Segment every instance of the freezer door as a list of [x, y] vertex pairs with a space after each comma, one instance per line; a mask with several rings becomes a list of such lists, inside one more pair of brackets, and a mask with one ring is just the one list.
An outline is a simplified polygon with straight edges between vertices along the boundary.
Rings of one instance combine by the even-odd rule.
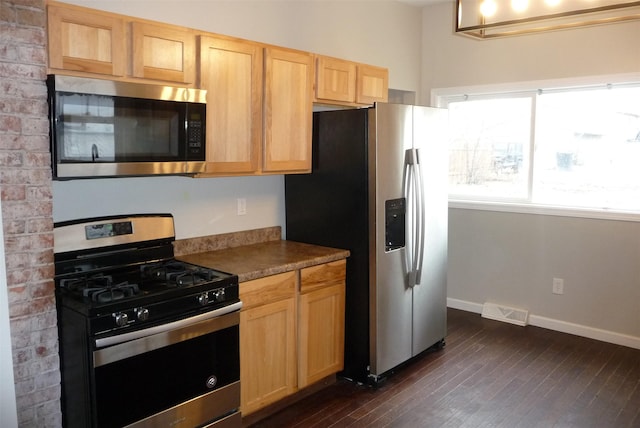
[[398, 226], [386, 223], [393, 210], [401, 212], [402, 199], [403, 169], [406, 149], [411, 148], [412, 123], [411, 105], [378, 104], [369, 113], [369, 210], [371, 217], [369, 222], [370, 234], [370, 282], [370, 374], [376, 377], [412, 357], [412, 290], [407, 286], [406, 279], [405, 255], [406, 247], [396, 237], [390, 246], [386, 241], [389, 233], [396, 234]]
[[448, 200], [447, 181], [448, 183], [447, 110], [415, 106], [413, 110], [413, 143], [418, 153], [423, 183], [422, 187], [424, 206], [424, 222], [423, 245], [421, 269], [417, 283], [413, 288], [413, 343], [412, 355], [416, 355], [442, 340], [446, 334], [446, 282], [447, 260]]

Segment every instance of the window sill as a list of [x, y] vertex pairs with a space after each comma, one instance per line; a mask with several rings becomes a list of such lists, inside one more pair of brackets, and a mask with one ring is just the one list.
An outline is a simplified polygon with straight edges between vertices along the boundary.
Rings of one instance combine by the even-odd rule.
[[449, 199], [449, 208], [486, 211], [505, 212], [525, 214], [586, 218], [606, 220], [610, 220], [640, 222], [640, 213], [636, 212], [631, 212], [608, 210], [604, 209], [600, 210], [584, 208], [554, 206], [535, 204], [493, 202]]

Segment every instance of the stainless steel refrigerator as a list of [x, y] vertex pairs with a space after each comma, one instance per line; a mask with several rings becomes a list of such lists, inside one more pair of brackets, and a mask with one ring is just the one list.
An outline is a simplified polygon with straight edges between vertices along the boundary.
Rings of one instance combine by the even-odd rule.
[[447, 181], [448, 165], [446, 133], [447, 110], [415, 106], [377, 103], [375, 107], [314, 113], [313, 146], [313, 169], [311, 174], [285, 176], [286, 239], [351, 250], [347, 263], [345, 335], [345, 366], [341, 376], [376, 385], [395, 368], [428, 349], [443, 347], [446, 329], [447, 199]]

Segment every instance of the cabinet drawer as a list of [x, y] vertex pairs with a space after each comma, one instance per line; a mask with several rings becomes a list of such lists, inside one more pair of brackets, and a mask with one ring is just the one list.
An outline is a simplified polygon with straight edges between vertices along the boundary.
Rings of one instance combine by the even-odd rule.
[[292, 271], [240, 283], [239, 287], [239, 296], [243, 303], [243, 310], [275, 301], [290, 298], [295, 295], [296, 283], [296, 272]]
[[340, 284], [344, 284], [346, 275], [346, 259], [340, 260], [307, 268], [301, 269], [301, 293], [306, 293], [319, 288]]

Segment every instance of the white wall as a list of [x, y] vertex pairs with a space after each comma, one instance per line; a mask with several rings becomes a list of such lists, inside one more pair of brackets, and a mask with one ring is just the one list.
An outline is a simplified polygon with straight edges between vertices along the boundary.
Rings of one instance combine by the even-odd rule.
[[477, 40], [454, 34], [454, 8], [451, 4], [443, 3], [423, 9], [422, 98], [429, 100], [430, 91], [436, 88], [569, 78], [620, 73], [640, 72], [640, 21], [588, 27], [580, 29], [558, 31], [489, 40]]
[[[640, 223], [460, 209], [450, 209], [448, 296], [452, 305], [478, 311], [486, 301], [529, 309], [532, 323], [640, 348]], [[446, 4], [424, 8], [423, 13], [423, 78], [422, 95], [428, 99], [431, 90], [438, 88], [571, 78], [622, 73], [640, 75], [640, 21], [542, 34], [480, 41], [453, 34], [453, 8]], [[552, 277], [564, 278], [566, 292], [561, 296], [552, 294]]]
[[[174, 217], [177, 239], [182, 239], [280, 225], [284, 225], [284, 185], [283, 175], [259, 177], [213, 178], [198, 179], [185, 177], [151, 177], [54, 181], [53, 186], [53, 217], [55, 221], [119, 214], [155, 213], [171, 213]], [[237, 198], [246, 198], [246, 215], [237, 215]]]
[[[390, 86], [396, 89], [418, 92], [420, 83], [420, 49], [421, 17], [419, 8], [391, 1], [291, 1], [119, 0], [72, 0], [67, 3], [218, 33], [390, 68]], [[284, 227], [284, 192], [282, 176], [192, 179], [176, 177], [105, 179], [53, 182], [53, 221], [112, 214], [167, 212], [174, 214], [178, 239], [279, 225]], [[236, 198], [247, 198], [247, 216], [236, 216]]]
[[[533, 317], [531, 322], [586, 335], [602, 334], [585, 328], [603, 330], [612, 333], [601, 338], [630, 346], [640, 347], [640, 234], [640, 223], [633, 222], [512, 213], [450, 209], [448, 298], [479, 304], [487, 301], [527, 309]], [[553, 277], [564, 279], [564, 295], [551, 294]], [[577, 324], [584, 327], [570, 326], [565, 323]]]

